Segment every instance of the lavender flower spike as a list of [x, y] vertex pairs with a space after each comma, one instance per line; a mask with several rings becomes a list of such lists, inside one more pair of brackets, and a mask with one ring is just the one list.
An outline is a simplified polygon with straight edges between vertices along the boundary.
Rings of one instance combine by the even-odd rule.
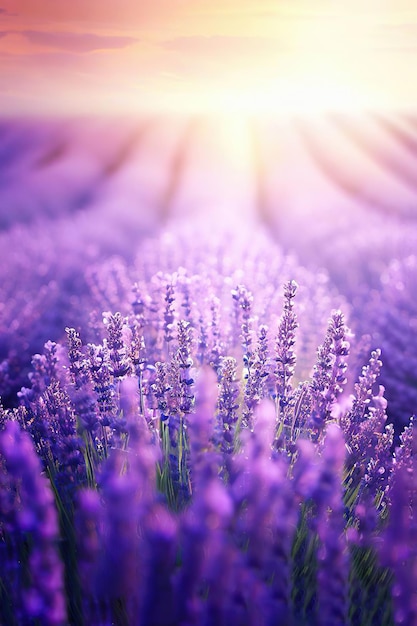
[[413, 427], [407, 431], [410, 456], [398, 465], [394, 472], [393, 481], [390, 491], [391, 502], [388, 526], [384, 534], [384, 541], [380, 548], [380, 554], [383, 564], [390, 567], [394, 575], [392, 590], [394, 609], [395, 622], [397, 626], [417, 626], [417, 484], [416, 480], [417, 472], [417, 431]]
[[320, 543], [318, 554], [319, 563], [318, 576], [318, 598], [319, 620], [320, 626], [346, 626], [347, 620], [348, 561], [346, 539], [344, 531], [345, 523], [343, 515], [344, 511], [341, 489], [342, 476], [345, 456], [345, 445], [341, 429], [335, 424], [329, 424], [327, 428], [322, 457], [323, 461], [322, 473], [316, 499], [318, 506], [318, 532]]
[[277, 365], [275, 373], [276, 377], [276, 392], [281, 410], [287, 405], [289, 396], [292, 389], [291, 380], [293, 376], [296, 362], [296, 357], [294, 349], [295, 339], [295, 332], [298, 326], [297, 317], [294, 308], [294, 300], [298, 287], [297, 283], [293, 279], [284, 285], [284, 310], [279, 325], [276, 341], [276, 361]]
[[201, 373], [198, 382], [196, 392], [196, 408], [194, 414], [190, 414], [188, 426], [190, 445], [190, 462], [192, 469], [192, 486], [197, 490], [204, 488], [204, 483], [208, 475], [216, 475], [218, 471], [218, 459], [212, 442], [214, 431], [214, 420], [217, 397], [216, 379], [213, 371], [209, 368], [204, 368]]
[[21, 623], [33, 624], [38, 623], [47, 626], [60, 626], [66, 623], [66, 614], [64, 594], [63, 567], [58, 552], [57, 544], [59, 529], [53, 494], [47, 480], [43, 475], [40, 461], [35, 452], [29, 435], [21, 431], [17, 423], [9, 420], [0, 434], [0, 458], [3, 457], [6, 470], [17, 494], [16, 530], [31, 537], [31, 547], [28, 560], [31, 583], [31, 588], [23, 591]]
[[339, 311], [334, 311], [330, 319], [324, 341], [317, 351], [317, 361], [314, 369], [311, 386], [314, 403], [312, 415], [312, 425], [318, 436], [325, 423], [331, 418], [333, 406], [341, 393], [346, 382], [347, 357], [349, 353], [350, 345], [346, 338], [348, 333], [343, 314]]

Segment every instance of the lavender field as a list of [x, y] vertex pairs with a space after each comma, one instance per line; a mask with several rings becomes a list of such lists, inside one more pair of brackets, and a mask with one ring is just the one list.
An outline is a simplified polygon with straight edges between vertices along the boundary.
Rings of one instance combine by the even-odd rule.
[[0, 128], [0, 623], [5, 625], [276, 626], [366, 626], [417, 625], [416, 433], [412, 423], [417, 403], [417, 116], [370, 113], [366, 114], [194, 117], [3, 119]]

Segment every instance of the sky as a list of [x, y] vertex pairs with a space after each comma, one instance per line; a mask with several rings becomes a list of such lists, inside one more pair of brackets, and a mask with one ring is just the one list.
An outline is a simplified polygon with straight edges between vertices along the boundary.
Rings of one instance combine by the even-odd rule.
[[265, 112], [340, 109], [356, 110], [366, 108], [413, 109], [417, 106], [417, 10], [417, 0], [222, 0], [0, 0], [0, 114], [116, 113], [151, 111], [230, 111]]

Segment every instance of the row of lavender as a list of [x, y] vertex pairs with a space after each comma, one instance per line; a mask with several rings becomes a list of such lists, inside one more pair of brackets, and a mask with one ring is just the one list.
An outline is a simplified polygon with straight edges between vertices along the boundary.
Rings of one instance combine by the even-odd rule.
[[[417, 624], [417, 574], [415, 492], [415, 437], [412, 424], [403, 431], [399, 446], [392, 455], [393, 427], [387, 424], [385, 390], [378, 383], [381, 367], [380, 352], [374, 351], [361, 371], [366, 345], [353, 339], [339, 310], [325, 323], [333, 304], [342, 304], [326, 283], [296, 265], [262, 237], [216, 239], [216, 246], [204, 246], [195, 232], [181, 235], [181, 230], [142, 246], [135, 269], [139, 278], [131, 292], [125, 265], [102, 267], [95, 275], [90, 303], [97, 303], [82, 333], [68, 327], [66, 344], [46, 343], [43, 355], [34, 356], [30, 385], [21, 389], [19, 408], [2, 410], [0, 442], [1, 569], [2, 621], [9, 624], [304, 624]], [[113, 311], [98, 319], [98, 311], [109, 309]]]
[[[0, 129], [2, 144], [0, 150], [0, 245], [3, 261], [0, 266], [0, 394], [8, 406], [13, 406], [19, 386], [26, 383], [32, 354], [39, 351], [47, 339], [62, 339], [62, 328], [68, 325], [86, 328], [88, 312], [98, 306], [91, 294], [96, 279], [84, 268], [102, 264], [104, 258], [116, 253], [130, 266], [142, 236], [159, 228], [168, 210], [175, 220], [174, 189], [183, 186], [182, 212], [191, 214], [193, 194], [187, 192], [187, 185], [194, 185], [190, 171], [175, 172], [176, 150], [180, 155], [184, 128], [182, 123], [159, 119], [156, 124], [149, 120], [118, 120], [117, 124], [104, 120], [1, 122]], [[379, 127], [379, 145], [386, 162], [394, 164], [379, 181], [363, 160], [342, 163], [334, 155], [344, 153], [343, 135], [335, 146], [325, 132], [320, 137], [320, 125], [310, 127], [334, 167], [357, 183], [349, 188], [356, 201], [347, 204], [325, 186], [312, 187], [318, 162], [305, 162], [304, 151], [289, 152], [287, 168], [294, 168], [303, 184], [298, 190], [281, 188], [282, 176], [277, 165], [276, 146], [291, 146], [295, 129], [285, 124], [274, 128], [269, 122], [263, 131], [266, 152], [265, 188], [259, 190], [267, 205], [263, 213], [281, 246], [295, 251], [300, 262], [311, 269], [324, 267], [331, 281], [351, 304], [350, 324], [357, 336], [371, 335], [370, 348], [381, 347], [385, 365], [381, 378], [387, 389], [390, 418], [402, 426], [417, 402], [417, 390], [415, 351], [417, 310], [413, 293], [415, 289], [416, 239], [412, 210], [400, 211], [408, 202], [395, 185], [409, 165], [407, 151], [388, 160], [386, 138]], [[401, 148], [413, 146], [413, 128], [411, 120], [396, 118], [388, 124]], [[374, 190], [375, 199], [383, 200], [390, 189], [397, 211], [384, 213], [378, 202], [367, 204], [354, 190]], [[371, 141], [376, 119], [343, 121], [357, 126], [355, 134]], [[191, 133], [191, 147], [203, 139]], [[137, 272], [132, 272], [129, 282], [137, 280]], [[221, 188], [218, 193], [221, 202], [225, 190]], [[404, 126], [408, 133], [397, 133]]]
[[282, 238], [287, 248], [295, 250], [300, 263], [311, 269], [325, 267], [331, 284], [336, 286], [350, 304], [350, 324], [357, 336], [369, 335], [371, 346], [381, 348], [384, 361], [384, 368], [381, 374], [381, 381], [386, 386], [390, 418], [403, 427], [406, 414], [415, 411], [417, 400], [417, 362], [414, 347], [416, 343], [417, 315], [416, 300], [413, 295], [416, 288], [416, 255], [417, 233], [414, 221], [406, 221], [365, 212], [358, 207], [357, 211], [341, 213], [336, 217], [330, 213], [317, 216], [317, 224], [310, 224], [312, 228], [306, 228], [307, 220], [305, 215], [302, 222], [288, 220]]
[[26, 383], [31, 357], [35, 352], [39, 352], [46, 340], [62, 338], [65, 325], [88, 326], [89, 311], [96, 307], [91, 291], [94, 280], [94, 267], [103, 264], [103, 260], [121, 254], [124, 262], [132, 262], [139, 240], [153, 228], [143, 224], [143, 219], [120, 214], [116, 217], [111, 211], [93, 210], [66, 219], [58, 219], [51, 223], [44, 221], [29, 227], [16, 226], [8, 231], [0, 233], [0, 245], [4, 259], [0, 267], [0, 393], [7, 404], [13, 404], [18, 388]]
[[[173, 273], [180, 265], [193, 273], [193, 261], [202, 269], [205, 251], [212, 257], [229, 259], [229, 268], [219, 265], [218, 270], [231, 272], [230, 264], [234, 262], [235, 284], [241, 281], [236, 272], [239, 265], [245, 270], [245, 280], [254, 285], [268, 281], [272, 290], [277, 289], [277, 278], [294, 276], [305, 290], [316, 292], [312, 276], [301, 277], [302, 271], [294, 259], [285, 259], [283, 253], [264, 238], [264, 253], [257, 259], [260, 244], [252, 240], [251, 233], [240, 234], [233, 231], [215, 246], [202, 250], [197, 259], [188, 242], [193, 237], [201, 237], [197, 227], [190, 236], [185, 225], [175, 225], [173, 237], [145, 238], [134, 217], [101, 216], [89, 213], [68, 221], [40, 225], [29, 230], [18, 228], [0, 235], [4, 261], [0, 270], [0, 393], [6, 406], [15, 405], [17, 391], [27, 383], [31, 357], [48, 339], [61, 340], [65, 326], [70, 325], [82, 330], [87, 341], [97, 337], [91, 330], [90, 312], [100, 317], [103, 310], [128, 310], [131, 284], [142, 277], [145, 265], [148, 279], [159, 271]], [[416, 281], [415, 235], [406, 225], [390, 225], [390, 241], [387, 242], [386, 229], [370, 218], [365, 224], [355, 223], [347, 239], [333, 232], [325, 237], [325, 223], [311, 228], [311, 241], [316, 237], [316, 248], [314, 252], [303, 242], [299, 242], [297, 256], [306, 267], [327, 267], [325, 272], [317, 270], [318, 291], [313, 297], [317, 307], [314, 323], [302, 320], [306, 338], [310, 336], [310, 348], [318, 343], [316, 320], [321, 316], [322, 324], [331, 306], [342, 307], [349, 317], [356, 339], [355, 345], [370, 349], [381, 348], [385, 365], [381, 380], [387, 390], [389, 418], [401, 429], [417, 404], [416, 357], [414, 347], [417, 330], [417, 312], [414, 294]], [[336, 288], [349, 304], [349, 310], [343, 299], [334, 295]], [[252, 233], [260, 227], [254, 223]], [[336, 299], [330, 307], [329, 297]], [[259, 270], [253, 273], [254, 262]], [[288, 271], [281, 273], [286, 263]]]
[[[273, 271], [281, 272], [284, 265], [295, 267], [295, 261], [286, 261], [279, 249], [266, 239], [251, 242], [248, 232], [234, 235], [233, 231], [216, 244], [202, 247], [198, 255], [196, 247], [190, 246], [189, 241], [201, 235], [197, 229], [186, 235], [187, 225], [176, 224], [173, 236], [144, 237], [144, 229], [132, 214], [125, 222], [119, 213], [111, 219], [107, 213], [96, 214], [91, 212], [69, 220], [58, 220], [51, 225], [45, 222], [29, 229], [16, 228], [0, 235], [0, 241], [4, 262], [0, 266], [0, 395], [8, 406], [13, 405], [18, 390], [26, 383], [32, 355], [41, 351], [44, 343], [49, 339], [63, 339], [65, 325], [80, 328], [88, 340], [95, 339], [96, 333], [90, 329], [90, 314], [94, 313], [101, 318], [101, 312], [110, 309], [127, 311], [131, 301], [131, 284], [141, 278], [148, 280], [159, 271], [172, 273], [181, 266], [193, 271], [192, 263], [197, 261], [200, 271], [204, 265], [206, 252], [209, 259], [227, 257], [229, 266], [225, 271], [235, 273], [234, 280], [239, 283], [238, 268], [244, 269], [246, 275], [252, 274], [253, 257], [259, 254], [261, 245], [265, 247], [260, 259], [259, 276], [265, 266], [270, 268], [263, 281], [271, 279], [270, 290], [278, 286]], [[320, 293], [327, 296], [322, 272], [315, 300], [319, 311], [328, 309], [327, 298], [320, 304]], [[313, 280], [310, 276], [307, 284], [312, 285]], [[300, 283], [306, 283], [299, 275]], [[256, 275], [250, 279], [257, 281]]]

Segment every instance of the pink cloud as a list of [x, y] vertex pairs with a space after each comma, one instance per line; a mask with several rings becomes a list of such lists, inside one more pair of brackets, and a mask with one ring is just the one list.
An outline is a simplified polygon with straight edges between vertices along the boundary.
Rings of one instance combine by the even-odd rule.
[[167, 14], [171, 14], [184, 4], [184, 0], [125, 0], [87, 0], [66, 0], [62, 1], [52, 0], [42, 0], [38, 2], [31, 0], [13, 0], [14, 6], [19, 13], [21, 23], [27, 25], [42, 20], [42, 24], [71, 23], [82, 23], [92, 25], [101, 25], [106, 24], [114, 28], [121, 24], [128, 24], [135, 27], [154, 18], [159, 21]]
[[118, 36], [100, 35], [93, 33], [50, 32], [46, 31], [28, 30], [19, 31], [9, 30], [7, 31], [0, 31], [0, 37], [4, 37], [10, 35], [19, 35], [25, 37], [30, 44], [43, 47], [78, 53], [86, 53], [98, 50], [124, 48], [138, 42], [137, 38], [125, 36]]
[[275, 37], [239, 36], [216, 36], [202, 37], [191, 36], [187, 37], [180, 37], [166, 41], [161, 44], [164, 48], [181, 52], [203, 55], [213, 55], [220, 56], [224, 53], [237, 58], [241, 56], [251, 56], [261, 54], [276, 54], [278, 50], [282, 50], [286, 47]]

